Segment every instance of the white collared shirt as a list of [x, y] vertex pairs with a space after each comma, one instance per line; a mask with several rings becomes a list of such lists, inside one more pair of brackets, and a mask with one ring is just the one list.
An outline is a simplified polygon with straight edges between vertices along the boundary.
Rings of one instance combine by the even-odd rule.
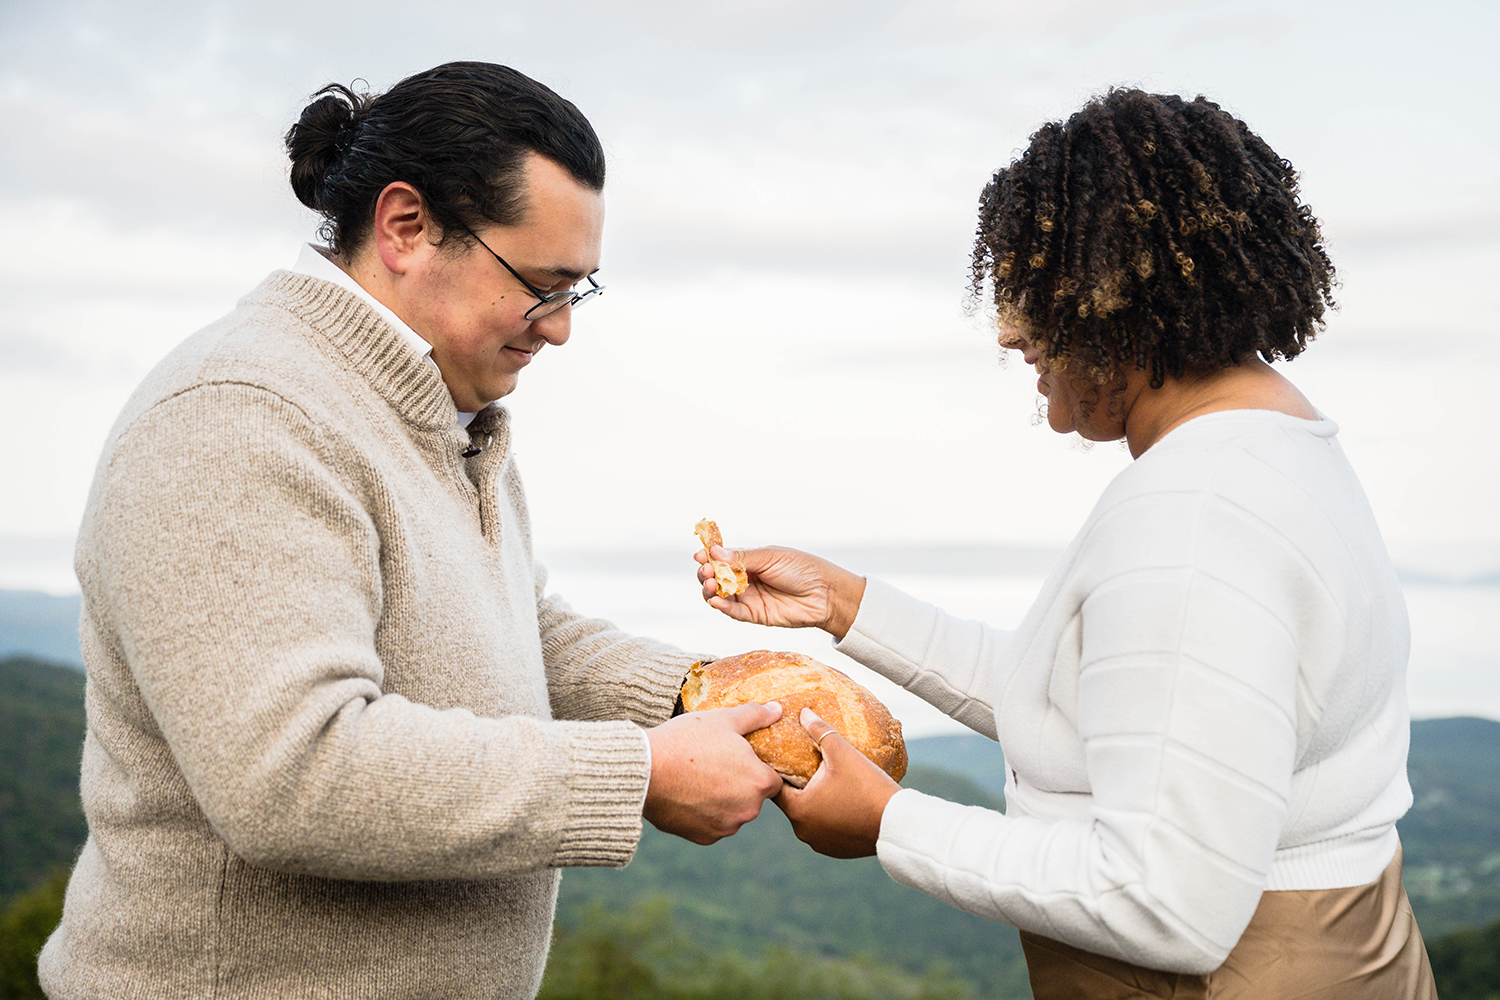
[[[312, 244], [304, 244], [296, 263], [291, 270], [295, 273], [312, 277], [338, 285], [368, 304], [376, 313], [393, 327], [413, 352], [437, 369], [437, 363], [431, 358], [432, 346], [386, 306], [377, 300], [347, 272], [330, 258], [322, 248]], [[465, 429], [477, 414], [460, 410], [458, 414], [458, 424]]]

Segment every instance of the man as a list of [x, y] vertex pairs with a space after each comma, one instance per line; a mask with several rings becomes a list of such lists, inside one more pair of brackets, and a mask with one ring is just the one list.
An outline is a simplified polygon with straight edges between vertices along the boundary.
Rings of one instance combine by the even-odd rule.
[[107, 440], [79, 537], [77, 567], [83, 592], [82, 643], [90, 677], [82, 792], [91, 833], [71, 879], [63, 920], [40, 957], [41, 980], [50, 997], [530, 997], [541, 983], [560, 867], [627, 863], [646, 819], [701, 844], [734, 833], [781, 784], [741, 737], [779, 717], [775, 704], [670, 718], [677, 689], [694, 657], [581, 616], [545, 590], [545, 574], [532, 560], [529, 521], [500, 400], [544, 347], [568, 341], [573, 310], [598, 289], [604, 158], [590, 125], [569, 102], [507, 67], [455, 62], [410, 78], [376, 99], [327, 87], [288, 134], [294, 191], [324, 217], [330, 250], [308, 249], [294, 272], [275, 272], [227, 316], [183, 343], [146, 378]]

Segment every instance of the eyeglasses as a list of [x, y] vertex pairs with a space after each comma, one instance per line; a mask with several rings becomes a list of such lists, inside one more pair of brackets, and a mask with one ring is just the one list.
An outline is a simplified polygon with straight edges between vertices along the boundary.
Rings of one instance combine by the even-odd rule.
[[604, 286], [597, 283], [591, 274], [584, 277], [591, 287], [581, 291], [571, 288], [553, 292], [545, 292], [535, 287], [469, 228], [469, 233], [539, 301], [526, 311], [523, 318], [529, 321], [538, 320], [568, 306], [576, 308], [604, 291]]

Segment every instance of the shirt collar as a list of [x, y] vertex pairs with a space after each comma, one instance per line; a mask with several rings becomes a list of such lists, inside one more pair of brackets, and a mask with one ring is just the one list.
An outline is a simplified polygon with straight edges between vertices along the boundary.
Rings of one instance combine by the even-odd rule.
[[[376, 299], [347, 272], [330, 258], [323, 249], [312, 244], [305, 244], [292, 271], [338, 285], [364, 302], [394, 329], [413, 352], [437, 369], [436, 363], [431, 356], [432, 346], [387, 307]], [[470, 412], [458, 411], [458, 424], [466, 428], [477, 414]]]

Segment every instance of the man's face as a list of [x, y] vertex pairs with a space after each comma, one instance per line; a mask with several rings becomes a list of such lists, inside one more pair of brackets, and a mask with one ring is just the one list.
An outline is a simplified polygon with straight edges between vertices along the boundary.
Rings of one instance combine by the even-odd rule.
[[[572, 309], [568, 306], [534, 321], [524, 316], [539, 300], [485, 248], [475, 245], [457, 254], [431, 247], [413, 272], [399, 315], [432, 346], [432, 356], [460, 411], [473, 412], [515, 390], [519, 373], [547, 343], [560, 346], [569, 339]], [[476, 228], [476, 235], [535, 287], [545, 292], [568, 289], [599, 268], [604, 212], [602, 195], [577, 182], [563, 167], [548, 159], [532, 153], [524, 168], [525, 211], [521, 225]]]

